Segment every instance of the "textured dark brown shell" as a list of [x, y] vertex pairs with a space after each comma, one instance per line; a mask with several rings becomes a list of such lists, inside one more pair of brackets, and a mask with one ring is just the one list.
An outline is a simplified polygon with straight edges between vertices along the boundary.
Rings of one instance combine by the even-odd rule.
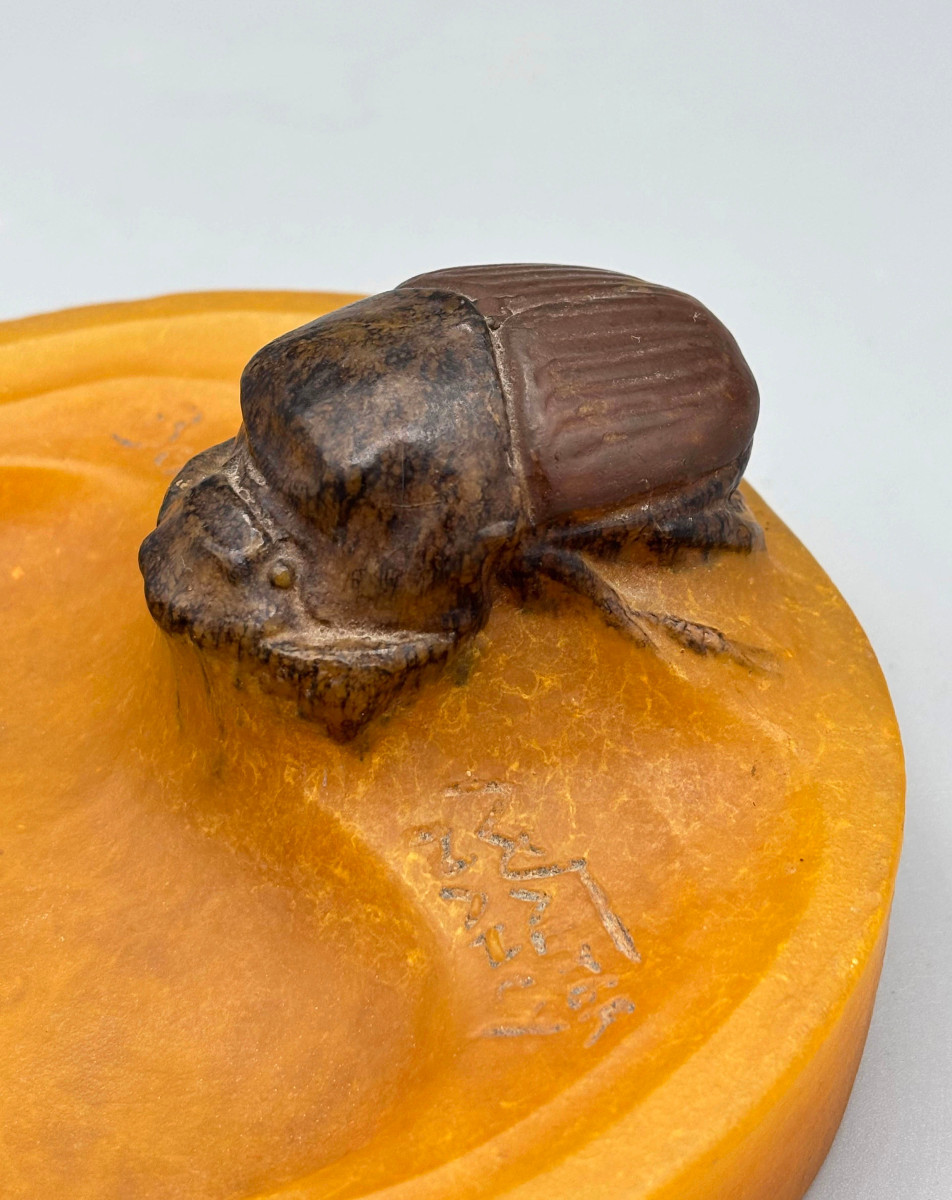
[[662, 635], [697, 653], [720, 653], [748, 661], [721, 633], [676, 615], [636, 609], [585, 558], [637, 543], [645, 553], [662, 555], [687, 547], [748, 551], [761, 544], [760, 532], [735, 491], [748, 455], [758, 408], [755, 383], [731, 335], [700, 303], [683, 294], [619, 274], [576, 267], [516, 265], [452, 269], [423, 275], [280, 336], [255, 354], [241, 376], [242, 427], [235, 438], [196, 457], [172, 482], [156, 528], [139, 551], [150, 611], [163, 628], [216, 651], [229, 646], [259, 666], [265, 688], [294, 697], [302, 714], [321, 720], [334, 738], [351, 739], [406, 688], [440, 666], [485, 624], [499, 586], [527, 595], [544, 576], [587, 596], [606, 619], [646, 647]]
[[449, 292], [469, 299], [489, 324], [531, 520], [538, 525], [566, 519], [568, 515], [627, 507], [650, 495], [682, 489], [733, 463], [741, 472], [756, 426], [759, 404], [756, 383], [733, 337], [709, 310], [689, 295], [625, 275], [582, 267], [517, 264], [453, 268], [416, 276], [395, 288]]

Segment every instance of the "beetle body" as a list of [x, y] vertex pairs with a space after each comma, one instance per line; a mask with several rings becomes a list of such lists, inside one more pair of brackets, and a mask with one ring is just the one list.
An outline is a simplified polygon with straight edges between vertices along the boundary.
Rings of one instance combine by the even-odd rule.
[[735, 493], [749, 452], [759, 407], [755, 382], [730, 333], [690, 296], [616, 273], [572, 267], [518, 266], [455, 268], [416, 277], [392, 291], [358, 302], [279, 338], [255, 354], [241, 377], [242, 428], [236, 438], [197, 457], [176, 478], [140, 557], [150, 609], [160, 624], [201, 644], [230, 644], [267, 666], [271, 684], [293, 690], [304, 713], [321, 718], [335, 737], [350, 738], [426, 666], [442, 662], [485, 622], [498, 583], [525, 587], [540, 572], [590, 595], [607, 618], [646, 643], [657, 626], [696, 649], [718, 648], [701, 626], [631, 610], [582, 557], [640, 540], [654, 554], [683, 544], [750, 550], [760, 534]]

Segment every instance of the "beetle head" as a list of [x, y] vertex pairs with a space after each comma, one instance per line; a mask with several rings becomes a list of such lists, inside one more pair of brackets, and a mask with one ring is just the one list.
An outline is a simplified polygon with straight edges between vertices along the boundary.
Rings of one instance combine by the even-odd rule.
[[272, 342], [253, 357], [242, 377], [243, 426], [235, 438], [194, 458], [174, 480], [139, 557], [151, 613], [162, 627], [204, 646], [231, 647], [264, 665], [266, 683], [295, 693], [304, 711], [324, 720], [332, 732], [349, 737], [423, 665], [444, 659], [459, 639], [477, 630], [488, 610], [488, 589], [495, 562], [511, 542], [519, 525], [517, 490], [508, 466], [508, 438], [484, 323], [457, 297], [381, 296], [341, 311]]

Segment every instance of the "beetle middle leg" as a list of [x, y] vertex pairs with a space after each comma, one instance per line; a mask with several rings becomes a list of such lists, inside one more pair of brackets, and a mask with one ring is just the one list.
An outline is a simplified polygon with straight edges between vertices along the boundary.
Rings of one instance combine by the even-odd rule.
[[735, 642], [716, 628], [670, 615], [633, 608], [609, 582], [591, 567], [581, 554], [562, 547], [533, 546], [524, 552], [523, 562], [526, 570], [538, 572], [576, 591], [594, 603], [608, 624], [628, 634], [640, 646], [657, 646], [657, 635], [662, 634], [686, 649], [700, 655], [716, 654], [726, 656], [747, 667], [766, 667], [767, 661], [762, 652]]

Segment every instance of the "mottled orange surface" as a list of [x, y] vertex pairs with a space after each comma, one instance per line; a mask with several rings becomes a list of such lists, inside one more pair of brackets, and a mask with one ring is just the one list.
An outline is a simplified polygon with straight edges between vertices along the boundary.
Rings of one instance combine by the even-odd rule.
[[169, 642], [147, 615], [135, 556], [173, 473], [192, 454], [235, 433], [239, 369], [264, 341], [349, 299], [325, 294], [198, 295], [81, 310], [0, 325], [0, 600], [4, 641], [0, 768], [0, 1195], [107, 1200], [351, 1197], [696, 1200], [786, 1200], [802, 1194], [828, 1147], [849, 1092], [874, 998], [901, 836], [903, 763], [892, 708], [874, 656], [843, 599], [801, 545], [748, 489], [768, 539], [766, 554], [687, 557], [673, 569], [618, 562], [604, 569], [635, 605], [703, 621], [771, 654], [776, 669], [758, 672], [666, 645], [641, 651], [578, 598], [553, 587], [525, 611], [501, 601], [469, 658], [351, 746], [339, 747], [265, 695], [232, 665]]

